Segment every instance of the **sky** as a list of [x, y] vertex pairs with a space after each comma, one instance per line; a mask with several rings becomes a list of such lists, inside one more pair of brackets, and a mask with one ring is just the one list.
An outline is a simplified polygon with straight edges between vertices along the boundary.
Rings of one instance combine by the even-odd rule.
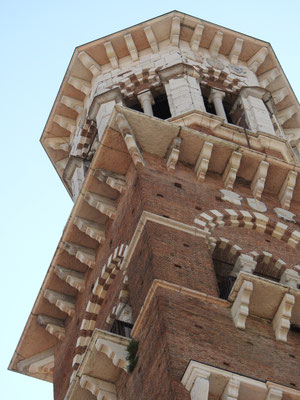
[[1, 318], [0, 396], [4, 399], [15, 400], [53, 400], [52, 384], [7, 371], [8, 366], [50, 263], [71, 209], [72, 203], [39, 141], [40, 137], [75, 47], [93, 40], [175, 9], [226, 27], [270, 42], [299, 101], [300, 98], [299, 53], [300, 23], [300, 2], [296, 0], [263, 0], [235, 1], [231, 0], [197, 1], [188, 0], [140, 1], [96, 1], [60, 0], [42, 1], [24, 0], [14, 1], [0, 0], [0, 35], [1, 39], [0, 88], [2, 160], [2, 184], [0, 200], [2, 231], [0, 244], [2, 257], [1, 264], [2, 287], [0, 292]]

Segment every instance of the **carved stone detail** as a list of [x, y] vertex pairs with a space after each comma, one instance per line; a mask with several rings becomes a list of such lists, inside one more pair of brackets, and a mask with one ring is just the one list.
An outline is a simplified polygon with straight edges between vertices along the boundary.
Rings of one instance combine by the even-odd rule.
[[287, 337], [290, 327], [290, 320], [293, 307], [295, 303], [295, 298], [293, 295], [286, 293], [284, 296], [282, 301], [276, 313], [272, 322], [273, 328], [275, 332], [276, 340], [280, 341], [287, 342]]
[[244, 280], [242, 285], [236, 298], [232, 306], [231, 311], [233, 319], [235, 326], [239, 329], [245, 329], [246, 320], [249, 313], [249, 307], [250, 299], [253, 289], [253, 283], [249, 281]]
[[294, 189], [296, 184], [296, 181], [298, 173], [295, 171], [290, 171], [287, 176], [282, 186], [278, 196], [281, 204], [283, 208], [288, 209], [289, 209], [291, 201], [292, 201]]
[[251, 189], [254, 197], [261, 200], [261, 196], [264, 189], [265, 183], [266, 178], [269, 166], [269, 163], [265, 161], [261, 161], [252, 181], [251, 185]]
[[228, 162], [223, 174], [223, 180], [225, 188], [229, 190], [232, 190], [240, 164], [242, 156], [242, 153], [235, 151], [234, 150]]
[[213, 146], [213, 144], [207, 141], [204, 143], [197, 161], [195, 166], [195, 170], [197, 179], [201, 182], [204, 181], [208, 168], [209, 162], [211, 157]]

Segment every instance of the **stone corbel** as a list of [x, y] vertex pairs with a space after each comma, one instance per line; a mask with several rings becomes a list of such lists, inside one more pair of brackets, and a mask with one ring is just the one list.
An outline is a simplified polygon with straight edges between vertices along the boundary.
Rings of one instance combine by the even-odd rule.
[[182, 141], [180, 137], [175, 137], [172, 141], [167, 152], [166, 157], [166, 163], [168, 171], [175, 171], [175, 168], [179, 158], [181, 141]]
[[98, 351], [104, 353], [111, 361], [115, 366], [122, 369], [126, 372], [127, 372], [127, 360], [126, 358], [128, 354], [126, 349], [126, 345], [106, 340], [102, 338], [100, 338], [96, 341], [95, 346], [97, 350]]
[[104, 169], [97, 169], [94, 171], [94, 175], [99, 181], [104, 183], [121, 193], [124, 193], [126, 189], [126, 177], [123, 175], [114, 173]]
[[151, 26], [146, 26], [144, 29], [144, 31], [150, 46], [153, 52], [153, 53], [157, 53], [159, 50], [158, 43], [152, 30]]
[[284, 296], [282, 301], [276, 313], [272, 322], [273, 327], [275, 334], [276, 340], [284, 342], [287, 342], [287, 337], [290, 327], [290, 320], [293, 307], [295, 303], [295, 298], [293, 295], [286, 293]]
[[170, 37], [170, 42], [172, 46], [178, 46], [179, 42], [180, 32], [180, 18], [176, 16], [172, 18], [172, 23]]
[[274, 68], [258, 76], [258, 79], [261, 87], [265, 88], [275, 80], [280, 74], [279, 70], [276, 68]]
[[60, 310], [66, 313], [72, 318], [75, 312], [75, 300], [73, 296], [69, 296], [49, 289], [46, 289], [44, 293], [44, 298], [46, 298], [50, 303], [54, 305]]
[[295, 105], [293, 105], [283, 109], [276, 113], [276, 118], [280, 125], [282, 125], [287, 121], [290, 119], [299, 111]]
[[221, 397], [221, 400], [238, 400], [240, 384], [240, 381], [239, 381], [235, 379], [230, 379], [227, 384], [225, 389]]
[[62, 150], [66, 152], [68, 152], [70, 148], [70, 144], [69, 143], [70, 139], [67, 135], [66, 137], [56, 137], [46, 138], [44, 141], [44, 142], [46, 146], [51, 148], [54, 150]]
[[145, 165], [143, 157], [131, 128], [126, 118], [123, 114], [119, 113], [118, 114], [116, 120], [119, 129], [123, 137], [129, 153], [130, 154], [135, 165], [139, 164], [140, 162], [143, 166]]
[[242, 285], [234, 302], [231, 308], [231, 312], [235, 326], [239, 329], [245, 329], [246, 321], [249, 313], [249, 309], [250, 299], [253, 289], [253, 283], [249, 281], [244, 280]]
[[66, 282], [72, 287], [73, 287], [80, 292], [82, 292], [85, 286], [84, 281], [84, 273], [70, 269], [63, 267], [59, 265], [55, 265], [54, 270], [55, 274], [62, 280]]
[[299, 289], [300, 287], [300, 277], [299, 273], [295, 270], [291, 269], [286, 269], [283, 273], [280, 280], [280, 283], [289, 287], [293, 289]]
[[78, 54], [79, 61], [80, 60], [84, 67], [88, 69], [92, 74], [95, 77], [101, 74], [101, 68], [99, 64], [90, 56], [84, 51], [83, 51]]
[[105, 227], [103, 224], [99, 224], [93, 221], [78, 217], [75, 217], [73, 222], [76, 227], [81, 231], [93, 239], [94, 239], [100, 243], [100, 244], [104, 242], [105, 240]]
[[202, 36], [203, 31], [204, 29], [204, 25], [200, 24], [197, 24], [194, 29], [191, 40], [190, 41], [190, 46], [192, 51], [196, 52], [198, 51]]
[[85, 264], [90, 268], [94, 268], [95, 262], [95, 250], [91, 248], [89, 248], [85, 246], [78, 245], [74, 243], [70, 242], [62, 242], [61, 244], [61, 248], [68, 252], [71, 256], [73, 256], [79, 260], [81, 262]]
[[76, 121], [73, 119], [68, 118], [64, 116], [56, 114], [53, 119], [55, 123], [56, 123], [63, 128], [71, 132], [73, 134], [76, 128]]
[[247, 64], [250, 70], [255, 73], [259, 67], [265, 60], [266, 58], [269, 53], [268, 49], [266, 47], [262, 47], [259, 51], [252, 56], [248, 61]]
[[218, 56], [219, 50], [222, 44], [223, 38], [223, 34], [221, 31], [217, 31], [214, 36], [212, 40], [209, 49], [210, 56], [214, 58]]
[[76, 89], [82, 92], [86, 95], [87, 95], [90, 93], [91, 89], [91, 83], [88, 81], [72, 76], [71, 76], [68, 81], [68, 83]]
[[44, 326], [47, 332], [56, 337], [60, 340], [64, 340], [65, 336], [65, 332], [64, 321], [59, 319], [48, 316], [43, 314], [39, 314], [37, 318], [37, 323], [42, 326]]
[[113, 47], [112, 43], [109, 41], [107, 42], [105, 42], [104, 45], [106, 51], [107, 57], [108, 57], [111, 64], [112, 68], [118, 68], [119, 64], [118, 58]]
[[91, 206], [95, 208], [103, 214], [108, 216], [109, 218], [114, 219], [117, 211], [116, 208], [116, 204], [114, 200], [95, 194], [96, 193], [87, 192], [84, 197], [84, 198], [88, 203]]
[[68, 96], [63, 95], [61, 99], [61, 103], [65, 105], [75, 111], [79, 114], [83, 111], [83, 107], [84, 105], [82, 101]]
[[268, 391], [268, 393], [265, 400], [281, 400], [283, 395], [283, 392], [281, 390], [274, 388], [270, 387]]
[[265, 161], [261, 161], [252, 181], [251, 186], [251, 190], [253, 194], [254, 198], [261, 199], [262, 193], [264, 189], [266, 179], [269, 166], [269, 163]]
[[199, 156], [196, 163], [195, 167], [195, 171], [197, 179], [200, 182], [204, 181], [208, 168], [209, 163], [211, 156], [213, 147], [213, 143], [206, 141], [204, 143]]
[[235, 277], [237, 277], [237, 276], [241, 271], [252, 274], [254, 271], [256, 267], [257, 263], [251, 256], [245, 254], [241, 254], [236, 261], [233, 269], [231, 275]]
[[117, 400], [116, 392], [116, 388], [114, 384], [106, 381], [102, 380], [86, 375], [82, 375], [80, 379], [80, 385], [82, 388], [87, 390], [91, 392], [97, 399], [98, 400]]
[[193, 366], [193, 368], [185, 373], [182, 379], [182, 383], [186, 389], [190, 392], [190, 396], [191, 400], [208, 400], [209, 392], [209, 384], [210, 372], [204, 370], [197, 366]]
[[231, 63], [231, 64], [236, 65], [238, 64], [239, 58], [240, 55], [243, 47], [244, 40], [240, 38], [236, 38], [231, 50], [229, 56], [228, 56]]
[[54, 350], [52, 347], [51, 349], [44, 351], [33, 356], [29, 358], [24, 359], [18, 362], [17, 367], [18, 371], [22, 373], [37, 374], [52, 374], [54, 366]]
[[235, 151], [234, 150], [229, 160], [225, 169], [222, 177], [224, 184], [225, 188], [228, 190], [232, 190], [233, 188], [234, 183], [236, 179], [237, 174], [240, 164], [242, 156], [242, 153]]
[[138, 52], [135, 44], [131, 34], [130, 33], [125, 35], [124, 36], [124, 37], [127, 47], [132, 59], [132, 61], [138, 61], [139, 59]]
[[296, 183], [298, 173], [295, 171], [290, 170], [282, 186], [278, 196], [281, 204], [283, 208], [288, 209], [289, 209], [293, 196], [293, 194]]

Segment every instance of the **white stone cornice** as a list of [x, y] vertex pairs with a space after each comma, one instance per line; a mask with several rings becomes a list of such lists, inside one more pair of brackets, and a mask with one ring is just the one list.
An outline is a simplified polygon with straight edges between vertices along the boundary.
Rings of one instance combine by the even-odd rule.
[[208, 168], [209, 162], [211, 157], [213, 146], [214, 145], [210, 142], [206, 141], [204, 143], [199, 156], [196, 163], [195, 167], [195, 171], [197, 179], [197, 180], [201, 182], [204, 181]]
[[116, 392], [116, 388], [115, 385], [109, 382], [99, 379], [87, 375], [83, 375], [80, 379], [80, 385], [82, 388], [87, 390], [91, 392], [97, 399], [98, 400], [117, 400]]
[[179, 158], [180, 151], [181, 139], [180, 137], [175, 137], [172, 141], [167, 152], [166, 157], [166, 163], [168, 171], [174, 171]]
[[258, 76], [258, 79], [261, 87], [265, 88], [270, 84], [280, 75], [280, 70], [279, 72], [278, 68], [274, 68]]
[[231, 311], [233, 319], [235, 326], [239, 329], [245, 329], [246, 320], [248, 316], [249, 312], [249, 307], [250, 299], [253, 289], [253, 283], [248, 281], [244, 280], [242, 285], [234, 302], [232, 306]]
[[109, 218], [114, 219], [116, 214], [116, 205], [115, 201], [106, 197], [95, 194], [96, 193], [87, 192], [84, 196], [84, 198], [91, 206], [95, 208], [102, 213], [108, 216]]
[[172, 18], [172, 23], [170, 37], [170, 42], [172, 46], [178, 46], [179, 42], [180, 34], [180, 18], [176, 16]]
[[84, 51], [81, 51], [78, 55], [79, 60], [80, 60], [84, 67], [86, 67], [92, 74], [95, 77], [101, 74], [101, 66], [90, 56]]
[[131, 34], [130, 33], [125, 35], [124, 34], [124, 38], [129, 52], [133, 61], [138, 61], [139, 59], [139, 57], [137, 49]]
[[56, 114], [53, 119], [54, 121], [55, 122], [63, 128], [71, 132], [72, 134], [75, 130], [76, 126], [76, 121], [74, 120], [61, 115]]
[[265, 186], [265, 183], [269, 166], [268, 162], [262, 160], [259, 165], [257, 170], [251, 183], [251, 190], [253, 194], [254, 198], [261, 199], [262, 194]]
[[235, 151], [234, 150], [228, 162], [223, 174], [222, 178], [226, 189], [231, 190], [233, 189], [233, 186], [236, 179], [237, 174], [240, 164], [242, 156], [242, 153]]
[[91, 89], [91, 83], [88, 81], [72, 76], [68, 79], [68, 83], [76, 89], [82, 92], [86, 95], [87, 95], [90, 93]]
[[276, 338], [276, 340], [280, 341], [287, 342], [287, 337], [290, 327], [290, 321], [292, 312], [295, 302], [295, 298], [293, 295], [286, 293], [284, 296], [282, 301], [276, 313], [272, 323]]
[[71, 286], [78, 290], [80, 292], [82, 292], [85, 286], [84, 281], [84, 273], [80, 272], [60, 266], [61, 265], [55, 265], [54, 270], [55, 274], [62, 280], [66, 282]]
[[70, 139], [70, 137], [69, 136], [65, 136], [63, 137], [53, 137], [47, 138], [44, 140], [44, 144], [48, 147], [58, 151], [61, 150], [68, 152], [70, 148], [70, 143], [69, 145]]
[[282, 186], [278, 197], [283, 208], [288, 209], [289, 209], [292, 200], [298, 174], [296, 171], [291, 170], [287, 175], [285, 180]]
[[46, 298], [50, 303], [54, 305], [60, 310], [66, 313], [72, 318], [75, 312], [75, 300], [73, 296], [69, 296], [49, 289], [46, 289], [44, 293], [44, 298]]
[[192, 51], [196, 52], [198, 51], [202, 36], [202, 34], [204, 29], [204, 25], [200, 24], [197, 24], [194, 29], [190, 42], [190, 46]]
[[61, 101], [61, 103], [74, 110], [79, 114], [83, 111], [83, 102], [80, 100], [67, 96], [62, 96]]
[[217, 31], [214, 36], [212, 40], [209, 49], [210, 56], [214, 58], [218, 56], [219, 50], [222, 44], [223, 38], [223, 34], [221, 31]]
[[93, 221], [78, 217], [74, 217], [74, 225], [76, 225], [78, 229], [86, 234], [100, 243], [103, 243], [105, 240], [105, 227], [103, 224], [99, 224]]
[[112, 43], [109, 41], [107, 42], [105, 42], [104, 45], [107, 55], [111, 64], [112, 68], [118, 68], [119, 64], [118, 58], [113, 47]]
[[159, 50], [158, 43], [156, 39], [152, 29], [151, 26], [146, 26], [144, 29], [144, 31], [150, 46], [153, 52], [153, 53], [157, 53]]
[[236, 65], [238, 64], [239, 59], [243, 46], [244, 40], [240, 38], [236, 38], [231, 50], [229, 56], [228, 56], [231, 63], [231, 64]]
[[265, 60], [268, 54], [269, 54], [269, 50], [265, 47], [263, 47], [258, 51], [248, 60], [247, 64], [250, 70], [255, 73], [259, 67]]

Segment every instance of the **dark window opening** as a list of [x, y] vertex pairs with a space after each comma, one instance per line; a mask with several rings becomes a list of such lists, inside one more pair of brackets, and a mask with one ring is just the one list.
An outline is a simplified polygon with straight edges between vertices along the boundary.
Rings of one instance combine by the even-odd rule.
[[155, 104], [152, 106], [153, 110], [153, 115], [158, 118], [163, 119], [167, 119], [171, 117], [171, 115], [169, 105], [166, 94], [162, 94], [156, 97], [155, 98]]
[[213, 258], [213, 262], [217, 281], [219, 292], [220, 298], [225, 299], [227, 300], [236, 278], [230, 275], [233, 269], [234, 265], [220, 260], [214, 259]]
[[132, 324], [118, 320], [116, 319], [113, 324], [110, 330], [110, 332], [115, 334], [129, 338], [131, 337], [131, 331], [133, 327], [133, 324]]

